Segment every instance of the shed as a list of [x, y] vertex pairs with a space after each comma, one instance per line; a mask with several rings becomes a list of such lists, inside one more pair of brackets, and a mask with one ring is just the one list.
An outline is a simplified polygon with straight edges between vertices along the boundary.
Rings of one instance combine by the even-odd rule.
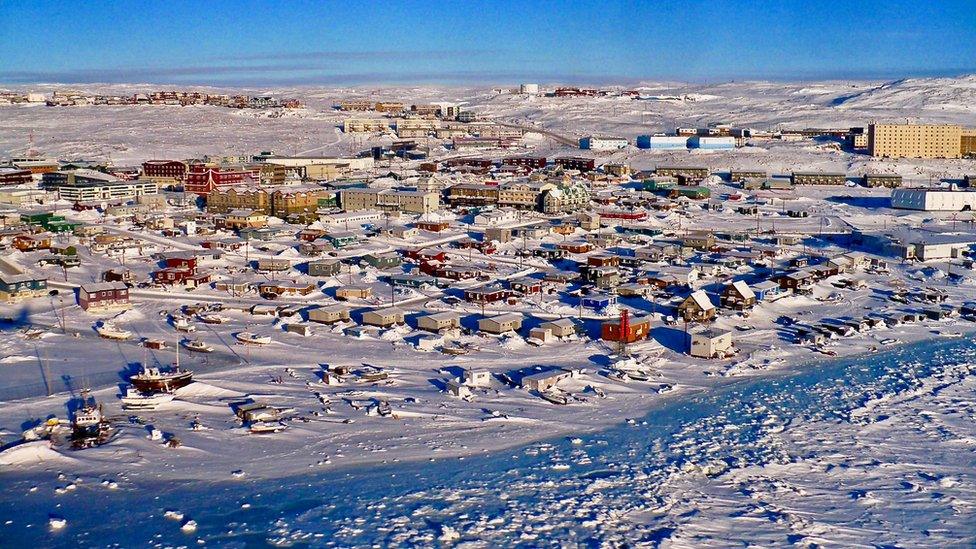
[[522, 377], [520, 383], [523, 388], [541, 392], [546, 391], [556, 386], [558, 382], [571, 377], [571, 372], [561, 369], [551, 369]]
[[491, 373], [487, 370], [480, 369], [476, 370], [468, 369], [467, 368], [463, 370], [463, 379], [465, 384], [472, 387], [489, 387], [491, 384]]
[[696, 357], [708, 358], [723, 357], [730, 355], [734, 352], [731, 332], [726, 330], [712, 329], [708, 329], [697, 332], [691, 334], [689, 354]]
[[312, 335], [312, 330], [310, 325], [302, 323], [290, 323], [285, 326], [286, 331], [290, 333], [294, 333], [303, 336], [308, 336]]

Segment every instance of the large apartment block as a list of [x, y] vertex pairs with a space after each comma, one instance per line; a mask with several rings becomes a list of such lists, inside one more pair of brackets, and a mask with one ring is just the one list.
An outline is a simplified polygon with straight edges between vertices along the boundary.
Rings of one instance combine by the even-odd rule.
[[961, 154], [961, 140], [963, 129], [958, 125], [912, 124], [870, 124], [868, 130], [868, 148], [871, 156], [897, 158], [959, 158]]

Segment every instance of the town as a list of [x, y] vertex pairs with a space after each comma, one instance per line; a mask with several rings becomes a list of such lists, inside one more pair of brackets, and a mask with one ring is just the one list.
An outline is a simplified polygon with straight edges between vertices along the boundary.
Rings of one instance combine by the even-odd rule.
[[[326, 121], [342, 142], [328, 155], [215, 149], [187, 159], [161, 151], [136, 163], [118, 165], [105, 158], [48, 157], [29, 134], [24, 152], [4, 159], [0, 172], [0, 271], [6, 383], [3, 399], [34, 403], [28, 418], [24, 406], [4, 406], [0, 420], [7, 429], [0, 464], [45, 463], [61, 452], [169, 452], [184, 446], [208, 449], [202, 463], [235, 461], [220, 448], [275, 444], [329, 449], [312, 464], [325, 467], [341, 455], [367, 461], [389, 443], [404, 455], [455, 454], [552, 435], [568, 425], [592, 429], [639, 415], [657, 399], [678, 397], [712, 383], [830, 356], [850, 355], [933, 337], [960, 337], [976, 328], [973, 209], [976, 204], [976, 129], [958, 124], [868, 120], [860, 127], [759, 128], [720, 121], [623, 136], [549, 129], [455, 100], [406, 101], [396, 97], [336, 96], [313, 108], [314, 101], [194, 92], [140, 92], [125, 96], [63, 91], [7, 92], [5, 109], [111, 105], [116, 109], [289, 109]], [[526, 84], [486, 92], [492, 101], [569, 107], [588, 101], [670, 105], [708, 101], [692, 94], [657, 95], [637, 89], [551, 88]], [[763, 147], [824, 157], [846, 155], [855, 169], [768, 168], [755, 151]], [[935, 162], [943, 176], [925, 175], [914, 162]], [[459, 428], [484, 431], [482, 435], [448, 436]], [[248, 471], [280, 467], [273, 459]]]

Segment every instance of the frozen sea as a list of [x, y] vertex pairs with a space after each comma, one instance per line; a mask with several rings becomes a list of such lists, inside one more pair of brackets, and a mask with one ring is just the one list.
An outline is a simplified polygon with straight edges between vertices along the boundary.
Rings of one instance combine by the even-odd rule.
[[[322, 471], [270, 480], [231, 479], [222, 471], [213, 482], [154, 485], [117, 478], [118, 488], [108, 489], [101, 478], [22, 478], [7, 472], [0, 475], [0, 547], [55, 546], [325, 546], [606, 547], [613, 546], [710, 547], [751, 546], [848, 547], [974, 547], [976, 533], [976, 343], [967, 338], [935, 340], [856, 358], [812, 364], [762, 378], [744, 379], [660, 408], [605, 432], [576, 438], [563, 438], [481, 456]], [[50, 528], [51, 516], [66, 519], [63, 529]], [[180, 526], [193, 519], [196, 529]]]

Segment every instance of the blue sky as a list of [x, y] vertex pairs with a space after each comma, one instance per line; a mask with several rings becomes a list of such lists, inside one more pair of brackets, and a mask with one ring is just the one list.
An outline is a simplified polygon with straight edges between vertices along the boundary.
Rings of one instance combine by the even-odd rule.
[[274, 85], [386, 83], [509, 83], [523, 81], [582, 83], [647, 80], [716, 81], [734, 79], [894, 78], [976, 72], [976, 1], [836, 1], [751, 0], [696, 2], [644, 1], [414, 1], [268, 2], [234, 1], [59, 2], [0, 0], [0, 83], [67, 82], [140, 82], [225, 85]]

